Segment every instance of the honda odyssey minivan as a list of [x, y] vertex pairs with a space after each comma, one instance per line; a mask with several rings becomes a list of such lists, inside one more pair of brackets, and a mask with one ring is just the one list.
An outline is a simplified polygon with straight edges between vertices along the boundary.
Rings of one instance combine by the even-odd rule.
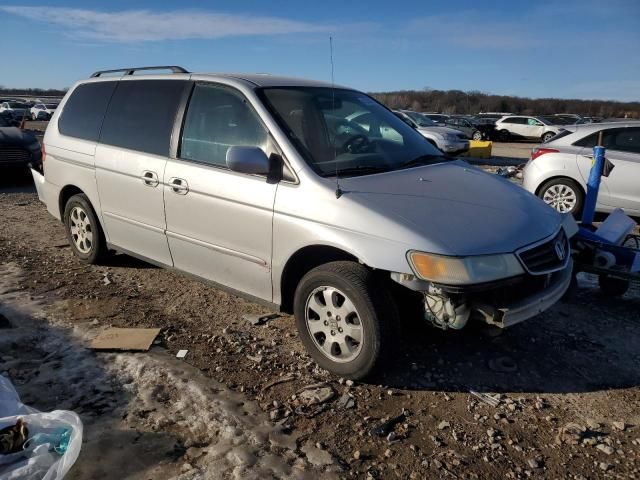
[[[320, 366], [343, 377], [359, 379], [382, 366], [398, 337], [399, 308], [413, 302], [422, 309], [421, 319], [443, 329], [462, 329], [468, 322], [483, 321], [504, 328], [534, 316], [554, 304], [570, 285], [572, 267], [568, 239], [577, 230], [571, 216], [563, 216], [526, 191], [504, 179], [444, 156], [419, 133], [367, 94], [320, 82], [264, 75], [192, 74], [179, 67], [167, 67], [172, 73], [137, 75], [139, 68], [97, 73], [71, 88], [52, 117], [44, 139], [44, 176], [33, 170], [38, 193], [50, 213], [63, 222], [74, 254], [83, 262], [96, 263], [112, 251], [123, 252], [161, 266], [178, 270], [294, 315], [299, 335], [307, 350]], [[349, 120], [358, 112], [358, 122]]]

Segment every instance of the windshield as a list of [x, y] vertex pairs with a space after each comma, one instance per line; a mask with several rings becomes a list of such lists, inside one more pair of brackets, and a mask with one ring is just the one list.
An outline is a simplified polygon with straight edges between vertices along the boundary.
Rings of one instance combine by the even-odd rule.
[[275, 87], [258, 90], [258, 94], [310, 166], [322, 176], [333, 176], [337, 173], [345, 175], [358, 175], [392, 170], [426, 164], [441, 162], [445, 159], [441, 153], [416, 131], [376, 101], [364, 94], [356, 91], [321, 87]]
[[404, 113], [410, 117], [419, 127], [428, 127], [437, 126], [437, 123], [432, 120], [424, 115], [417, 112], [405, 111]]

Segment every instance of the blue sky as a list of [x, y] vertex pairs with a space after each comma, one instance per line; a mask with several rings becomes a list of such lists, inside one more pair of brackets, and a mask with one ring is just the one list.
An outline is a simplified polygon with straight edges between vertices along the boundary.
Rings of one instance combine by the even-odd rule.
[[522, 0], [490, 1], [464, 0], [366, 1], [331, 0], [287, 2], [281, 0], [259, 1], [110, 1], [72, 0], [57, 2], [0, 0], [0, 22], [2, 30], [0, 85], [12, 87], [67, 87], [97, 69], [159, 64], [178, 64], [192, 71], [265, 72], [328, 80], [330, 76], [328, 36], [334, 36], [335, 82], [368, 91], [433, 88], [471, 90], [534, 97], [593, 98], [640, 101], [640, 0]]

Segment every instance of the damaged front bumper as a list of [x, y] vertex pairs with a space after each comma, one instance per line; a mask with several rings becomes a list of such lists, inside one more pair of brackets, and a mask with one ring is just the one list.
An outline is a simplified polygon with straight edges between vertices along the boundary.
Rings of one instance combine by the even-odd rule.
[[509, 327], [542, 313], [556, 303], [565, 293], [571, 284], [573, 265], [570, 258], [562, 270], [542, 275], [527, 274], [504, 280], [482, 284], [459, 286], [440, 285], [417, 279], [412, 275], [398, 274], [391, 274], [393, 280], [410, 289], [419, 292], [423, 295], [425, 318], [435, 326], [444, 329], [462, 329], [469, 320], [479, 320], [502, 328]]
[[546, 275], [545, 281], [546, 285], [543, 289], [530, 295], [502, 306], [487, 305], [480, 302], [473, 304], [473, 310], [479, 313], [487, 323], [495, 325], [502, 328], [514, 325], [537, 315], [548, 309], [561, 299], [571, 284], [573, 265], [571, 261], [565, 269], [555, 273]]

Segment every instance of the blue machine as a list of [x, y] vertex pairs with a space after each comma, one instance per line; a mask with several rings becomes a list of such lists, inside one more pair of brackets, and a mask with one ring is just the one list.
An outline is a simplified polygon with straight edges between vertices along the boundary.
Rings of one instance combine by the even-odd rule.
[[582, 221], [578, 233], [571, 239], [574, 256], [574, 274], [583, 271], [598, 274], [601, 290], [605, 293], [616, 296], [624, 294], [629, 287], [631, 281], [640, 282], [640, 236], [629, 233], [635, 223], [620, 211], [614, 213], [618, 219], [622, 219], [619, 235], [615, 235], [615, 226], [613, 237], [600, 235], [593, 225], [596, 204], [601, 180], [606, 165], [605, 150], [604, 146], [595, 146], [593, 150], [593, 163], [587, 184], [587, 193], [583, 209]]

